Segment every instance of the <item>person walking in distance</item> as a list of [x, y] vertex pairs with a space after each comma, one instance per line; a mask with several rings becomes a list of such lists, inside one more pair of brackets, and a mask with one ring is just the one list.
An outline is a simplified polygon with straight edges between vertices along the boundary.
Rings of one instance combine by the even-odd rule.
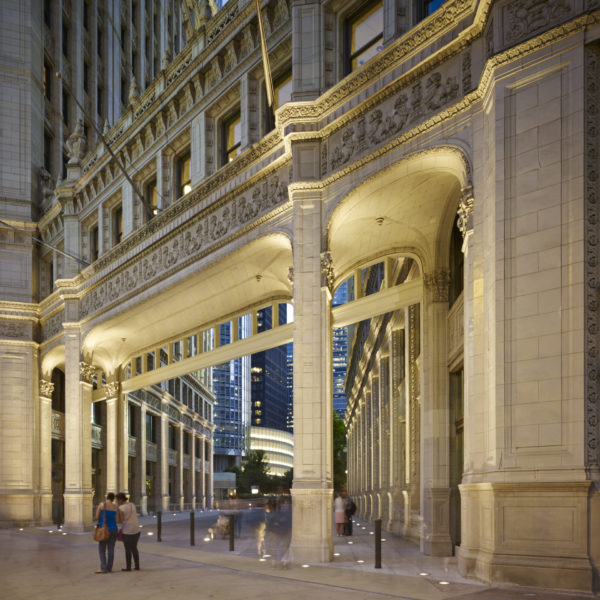
[[135, 570], [140, 570], [139, 557], [137, 546], [140, 537], [139, 524], [135, 505], [127, 500], [127, 496], [121, 491], [116, 497], [118, 505], [118, 513], [117, 522], [122, 525], [123, 542], [125, 547], [126, 567], [121, 571], [131, 571], [132, 556]]
[[99, 503], [95, 517], [98, 522], [98, 527], [102, 527], [106, 523], [109, 533], [109, 538], [98, 542], [98, 546], [100, 561], [100, 569], [95, 572], [98, 574], [109, 573], [112, 571], [114, 556], [114, 548], [118, 534], [118, 529], [116, 521], [117, 507], [114, 502], [115, 496], [112, 492], [107, 494], [106, 501]]
[[346, 491], [344, 491], [343, 494], [345, 509], [346, 522], [344, 524], [344, 535], [351, 536], [352, 534], [352, 518], [356, 511], [356, 506], [355, 504]]
[[343, 535], [345, 521], [346, 523], [345, 506], [344, 501], [340, 492], [336, 492], [334, 503], [334, 512], [335, 522], [337, 534], [339, 536]]

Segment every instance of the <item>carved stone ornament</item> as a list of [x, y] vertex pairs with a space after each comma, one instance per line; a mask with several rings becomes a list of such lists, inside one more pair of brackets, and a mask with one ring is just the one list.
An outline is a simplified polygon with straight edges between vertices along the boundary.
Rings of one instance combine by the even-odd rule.
[[104, 387], [106, 401], [107, 400], [118, 397], [119, 392], [119, 387], [120, 387], [118, 382], [107, 382]]
[[[241, 196], [236, 196], [218, 206], [211, 212], [190, 220], [174, 235], [166, 237], [149, 252], [137, 256], [124, 270], [111, 274], [82, 299], [80, 316], [85, 317], [100, 309], [107, 304], [118, 300], [156, 277], [160, 277], [173, 268], [181, 268], [196, 257], [210, 253], [210, 249], [226, 237], [248, 226], [277, 207], [282, 207], [288, 200], [287, 183], [281, 180], [279, 175], [275, 174], [270, 179], [258, 184], [247, 193]], [[160, 218], [155, 218], [146, 229], [146, 234], [151, 235], [161, 227]], [[108, 254], [97, 263], [101, 269], [104, 265], [103, 261], [111, 262], [116, 258]], [[122, 244], [126, 252], [136, 243], [132, 235], [131, 239]]]
[[39, 383], [39, 395], [46, 398], [51, 398], [54, 388], [54, 384], [47, 380], [41, 379]]
[[79, 165], [85, 154], [86, 148], [86, 140], [84, 134], [84, 128], [83, 121], [80, 117], [77, 121], [73, 131], [65, 143], [65, 147], [67, 151], [67, 155], [69, 158], [68, 165]]
[[462, 195], [457, 212], [458, 216], [457, 226], [461, 232], [464, 239], [467, 233], [473, 229], [473, 216], [474, 200], [471, 186], [470, 186], [462, 190]]
[[96, 370], [94, 366], [83, 361], [80, 361], [80, 377], [81, 381], [89, 384], [93, 384], [93, 378], [95, 374]]
[[439, 269], [430, 273], [425, 273], [424, 280], [425, 287], [429, 289], [432, 293], [432, 302], [448, 302], [448, 292], [450, 280], [450, 276], [448, 271], [443, 269]]
[[513, 44], [539, 32], [563, 21], [571, 15], [572, 11], [571, 3], [567, 0], [521, 0], [504, 5], [503, 23], [504, 33], [504, 45]]
[[598, 390], [600, 379], [600, 235], [600, 168], [598, 160], [600, 153], [600, 91], [598, 84], [600, 77], [600, 44], [586, 46], [584, 58], [584, 79], [585, 101], [584, 124], [584, 178], [585, 212], [584, 244], [585, 268], [584, 274], [585, 280], [585, 343], [585, 438], [586, 466], [600, 469], [600, 400]]
[[25, 337], [26, 333], [26, 327], [24, 323], [18, 322], [4, 321], [0, 323], [0, 337], [11, 338], [20, 338]]
[[321, 273], [321, 284], [324, 288], [326, 286], [333, 293], [334, 277], [334, 273], [332, 257], [330, 251], [325, 252], [321, 253], [320, 257]]
[[288, 270], [288, 274], [287, 277], [290, 284], [293, 284], [294, 280], [294, 270], [293, 266], [290, 266]]
[[378, 108], [348, 124], [341, 134], [341, 141], [332, 149], [330, 158], [331, 170], [334, 171], [365, 152], [401, 134], [409, 125], [422, 120], [429, 114], [440, 109], [458, 98], [459, 86], [454, 76], [445, 77], [439, 72], [434, 72], [422, 81], [417, 82], [397, 93], [393, 106]]

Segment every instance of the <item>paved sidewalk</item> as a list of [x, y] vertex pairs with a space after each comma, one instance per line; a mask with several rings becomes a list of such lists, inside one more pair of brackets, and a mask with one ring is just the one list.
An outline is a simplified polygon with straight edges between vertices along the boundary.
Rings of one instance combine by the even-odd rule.
[[527, 597], [542, 600], [589, 600], [590, 596], [532, 589], [491, 587], [463, 578], [457, 573], [455, 560], [421, 556], [416, 547], [396, 536], [385, 535], [382, 547], [382, 569], [375, 569], [372, 528], [358, 519], [352, 537], [335, 536], [335, 560], [328, 564], [294, 565], [287, 563], [287, 544], [289, 540], [289, 515], [284, 512], [268, 522], [272, 530], [265, 537], [265, 555], [259, 556], [255, 535], [266, 518], [263, 511], [255, 509], [242, 512], [240, 536], [235, 539], [235, 550], [230, 553], [228, 539], [210, 539], [206, 530], [216, 521], [217, 511], [196, 514], [196, 546], [189, 546], [189, 513], [170, 513], [163, 516], [162, 543], [156, 542], [156, 519], [143, 516], [140, 542], [141, 572], [122, 573], [124, 554], [122, 544], [116, 543], [114, 573], [103, 575], [93, 574], [98, 565], [97, 546], [90, 533], [75, 534], [40, 528], [0, 530], [0, 599], [25, 600], [41, 598], [50, 600], [101, 599], [115, 595], [133, 600], [172, 599], [279, 600], [283, 597], [316, 600], [372, 600], [386, 598], [413, 600], [522, 600]]

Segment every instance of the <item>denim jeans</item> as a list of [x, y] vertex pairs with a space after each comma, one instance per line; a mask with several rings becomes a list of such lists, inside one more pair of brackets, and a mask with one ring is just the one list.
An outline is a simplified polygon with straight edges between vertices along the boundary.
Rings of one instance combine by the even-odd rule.
[[103, 571], [111, 572], [112, 570], [114, 558], [114, 549], [118, 534], [118, 530], [109, 530], [110, 535], [108, 539], [100, 542], [98, 547], [100, 560], [100, 569]]
[[134, 563], [136, 569], [139, 569], [139, 555], [137, 547], [137, 544], [140, 537], [140, 533], [139, 532], [135, 534], [123, 534], [123, 540], [125, 549], [126, 561], [126, 568], [131, 570], [132, 556]]

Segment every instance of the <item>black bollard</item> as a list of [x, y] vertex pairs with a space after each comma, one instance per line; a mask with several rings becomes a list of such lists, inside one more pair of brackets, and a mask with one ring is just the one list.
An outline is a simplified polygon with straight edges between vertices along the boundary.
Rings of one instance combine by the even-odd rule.
[[228, 514], [229, 522], [229, 549], [230, 551], [234, 551], [234, 540], [235, 532], [234, 528], [235, 524], [235, 515], [231, 514], [229, 516]]
[[161, 533], [162, 535], [162, 511], [157, 511], [157, 542], [161, 542], [162, 540]]
[[193, 546], [195, 545], [195, 517], [194, 512], [192, 509], [190, 512], [190, 545]]
[[382, 519], [376, 519], [374, 523], [375, 523], [375, 568], [381, 569], [381, 531]]

